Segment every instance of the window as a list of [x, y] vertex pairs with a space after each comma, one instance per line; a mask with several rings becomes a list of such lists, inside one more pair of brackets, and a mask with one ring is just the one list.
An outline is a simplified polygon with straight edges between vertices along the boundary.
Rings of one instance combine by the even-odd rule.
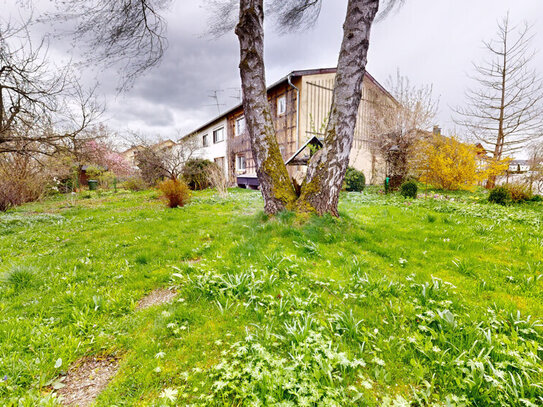
[[209, 139], [208, 134], [204, 134], [202, 138], [202, 143], [204, 148], [205, 147], [209, 146]]
[[213, 131], [213, 143], [218, 143], [224, 141], [224, 127], [222, 127]]
[[236, 128], [235, 135], [238, 136], [242, 135], [245, 131], [246, 125], [245, 119], [246, 118], [242, 117], [236, 120]]
[[277, 99], [277, 115], [281, 115], [286, 113], [286, 96], [283, 95]]
[[236, 169], [239, 171], [244, 171], [246, 168], [246, 163], [245, 156], [243, 155], [237, 155], [236, 158]]
[[214, 161], [217, 166], [224, 172], [224, 168], [225, 158], [223, 157], [218, 157], [213, 159], [215, 160]]

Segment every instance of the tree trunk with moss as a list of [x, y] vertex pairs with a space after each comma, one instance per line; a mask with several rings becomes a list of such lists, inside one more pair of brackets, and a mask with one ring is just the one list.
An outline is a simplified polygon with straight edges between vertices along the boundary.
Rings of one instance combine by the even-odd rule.
[[323, 148], [316, 153], [310, 162], [297, 206], [300, 210], [315, 212], [319, 214], [329, 213], [338, 217], [338, 200], [348, 164], [354, 136], [358, 110], [361, 98], [362, 81], [365, 73], [371, 26], [378, 10], [379, 0], [349, 0], [344, 27], [344, 35], [339, 57], [330, 115], [325, 135]]
[[265, 204], [265, 212], [273, 214], [288, 208], [292, 208], [296, 199], [296, 195], [281, 154], [277, 140], [266, 89], [264, 56], [264, 38], [263, 21], [264, 17], [263, 0], [241, 0], [239, 22], [235, 30], [240, 44], [240, 70], [243, 94], [243, 101], [244, 113], [251, 144], [251, 148], [261, 189]]
[[306, 178], [302, 186], [301, 195], [297, 198], [281, 155], [277, 141], [267, 96], [263, 55], [263, 21], [264, 17], [263, 0], [241, 0], [239, 22], [236, 28], [236, 33], [239, 39], [241, 52], [240, 70], [242, 83], [244, 111], [251, 142], [251, 147], [264, 200], [266, 212], [272, 214], [284, 209], [295, 208], [300, 211], [320, 214], [329, 213], [337, 217], [338, 200], [349, 159], [361, 96], [362, 81], [365, 73], [371, 26], [378, 10], [379, 0], [349, 0], [344, 27], [344, 36], [340, 52], [333, 95], [332, 105], [323, 148], [317, 152], [310, 161]]

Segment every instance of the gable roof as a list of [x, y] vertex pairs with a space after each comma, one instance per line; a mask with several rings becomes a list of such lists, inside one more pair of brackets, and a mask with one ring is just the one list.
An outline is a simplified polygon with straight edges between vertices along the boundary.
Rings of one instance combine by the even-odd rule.
[[528, 160], [518, 159], [517, 160], [513, 160], [510, 162], [510, 166], [513, 165], [529, 165], [529, 161]]
[[[268, 92], [278, 86], [286, 82], [288, 82], [289, 78], [322, 74], [333, 73], [337, 73], [337, 68], [333, 68], [324, 68], [292, 71], [287, 75], [267, 87]], [[240, 108], [244, 105], [241, 103], [238, 104], [210, 120], [196, 129], [178, 139], [180, 140], [200, 131], [216, 122], [223, 120], [228, 115]], [[397, 100], [366, 70], [364, 78], [368, 80], [375, 85], [384, 93], [393, 100]]]

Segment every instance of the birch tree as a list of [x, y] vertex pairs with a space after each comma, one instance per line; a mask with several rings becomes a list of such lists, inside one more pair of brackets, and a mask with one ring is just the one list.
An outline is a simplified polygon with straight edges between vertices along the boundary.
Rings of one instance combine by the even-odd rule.
[[[298, 197], [290, 180], [279, 150], [266, 91], [264, 55], [264, 21], [265, 7], [264, 0], [239, 0], [239, 15], [235, 13], [236, 0], [218, 0], [221, 18], [226, 18], [221, 27], [231, 28], [227, 16], [235, 16], [235, 29], [240, 45], [240, 74], [244, 96], [243, 101], [250, 140], [266, 211], [271, 214], [286, 209], [338, 215], [337, 205], [351, 150], [366, 63], [372, 25], [381, 4], [385, 13], [404, 0], [348, 0], [342, 45], [340, 49], [332, 104], [323, 147], [310, 161], [305, 181]], [[124, 60], [129, 64], [136, 63], [132, 73], [138, 73], [156, 64], [164, 49], [164, 22], [158, 12], [171, 2], [167, 0], [106, 0], [102, 1], [72, 0], [58, 3], [69, 6], [61, 15], [80, 20], [74, 35], [81, 39], [90, 37], [89, 45], [103, 50], [97, 54], [106, 60]], [[322, 0], [270, 0], [267, 4], [281, 27], [286, 30], [309, 25], [317, 20]]]
[[[474, 87], [466, 91], [467, 106], [457, 108], [457, 123], [464, 126], [475, 140], [479, 140], [491, 154], [497, 162], [507, 155], [513, 154], [525, 148], [527, 144], [543, 134], [543, 83], [537, 71], [532, 66], [535, 53], [531, 48], [532, 35], [530, 27], [526, 22], [519, 26], [512, 26], [507, 15], [499, 24], [495, 40], [483, 42], [489, 58], [485, 61], [474, 65], [475, 73], [473, 77]], [[495, 177], [490, 177], [486, 186], [490, 188], [495, 185]]]
[[[255, 163], [267, 212], [272, 214], [285, 209], [296, 209], [300, 211], [338, 216], [338, 199], [349, 160], [354, 134], [369, 45], [371, 28], [379, 8], [379, 0], [349, 0], [344, 25], [344, 34], [339, 56], [330, 112], [325, 133], [323, 148], [312, 156], [299, 198], [290, 180], [279, 150], [266, 93], [264, 55], [264, 0], [241, 0], [239, 18], [236, 31], [240, 44], [240, 71], [244, 96], [243, 104]], [[304, 15], [314, 7], [320, 7], [320, 1], [310, 0], [296, 0], [283, 3], [282, 18], [286, 26], [304, 20]]]

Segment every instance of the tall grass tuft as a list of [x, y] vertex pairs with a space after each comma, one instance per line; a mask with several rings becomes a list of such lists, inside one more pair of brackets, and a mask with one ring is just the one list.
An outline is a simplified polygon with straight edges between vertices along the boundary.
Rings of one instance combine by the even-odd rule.
[[36, 272], [32, 267], [24, 266], [14, 266], [5, 273], [2, 279], [4, 283], [12, 288], [16, 292], [21, 291], [33, 285], [35, 281], [36, 277], [35, 276]]

